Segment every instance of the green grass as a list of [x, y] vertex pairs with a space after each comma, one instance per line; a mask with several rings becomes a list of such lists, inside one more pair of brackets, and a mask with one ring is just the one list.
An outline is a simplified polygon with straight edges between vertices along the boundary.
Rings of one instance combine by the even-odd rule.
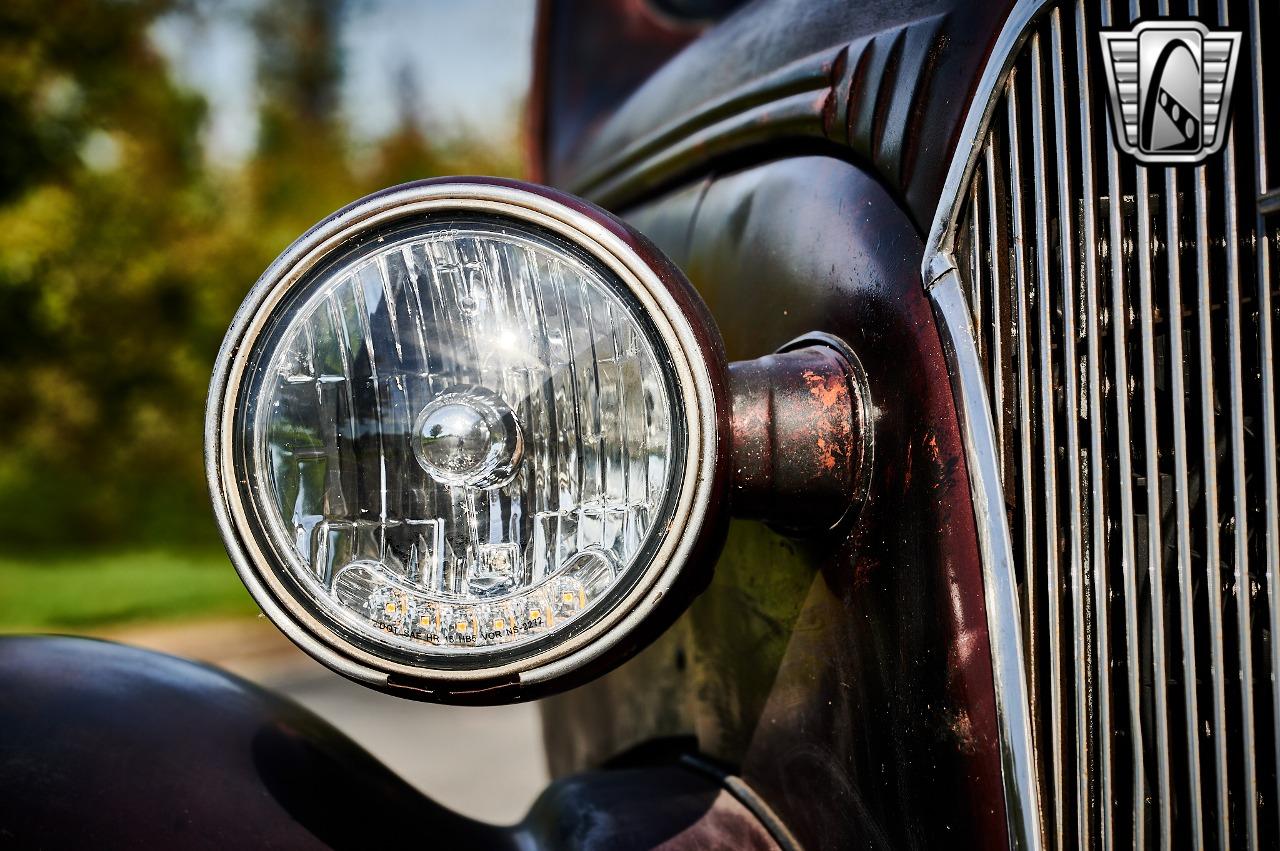
[[85, 631], [123, 623], [255, 614], [257, 610], [226, 557], [222, 552], [169, 553], [158, 550], [122, 553], [63, 554], [25, 559], [0, 557], [0, 631], [43, 630]]

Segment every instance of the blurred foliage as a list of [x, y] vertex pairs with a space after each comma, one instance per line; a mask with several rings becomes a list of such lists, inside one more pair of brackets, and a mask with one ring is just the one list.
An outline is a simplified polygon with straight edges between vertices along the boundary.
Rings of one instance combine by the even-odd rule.
[[0, 540], [24, 547], [75, 547], [147, 543], [201, 545], [215, 541], [202, 470], [202, 418], [209, 375], [224, 329], [249, 286], [282, 249], [316, 220], [369, 191], [409, 179], [448, 173], [519, 174], [516, 148], [424, 130], [412, 107], [417, 97], [404, 74], [401, 125], [372, 151], [355, 149], [336, 111], [343, 66], [337, 40], [343, 0], [284, 0], [260, 5], [251, 25], [258, 42], [259, 141], [255, 153], [234, 170], [210, 168], [200, 145], [206, 106], [177, 83], [149, 37], [149, 29], [161, 15], [193, 12], [176, 0], [7, 0], [0, 4]]

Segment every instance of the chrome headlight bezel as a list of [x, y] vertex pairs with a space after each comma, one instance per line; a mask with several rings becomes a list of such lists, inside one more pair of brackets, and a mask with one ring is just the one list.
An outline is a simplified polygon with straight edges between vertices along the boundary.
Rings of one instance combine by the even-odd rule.
[[[542, 691], [582, 670], [598, 668], [601, 658], [620, 646], [624, 657], [659, 612], [670, 609], [673, 590], [691, 584], [680, 581], [702, 546], [720, 533], [726, 477], [728, 407], [724, 355], [710, 316], [678, 270], [644, 239], [604, 211], [553, 190], [512, 181], [454, 177], [406, 184], [365, 197], [323, 221], [290, 246], [254, 285], [230, 326], [215, 366], [206, 415], [206, 470], [218, 524], [235, 568], [255, 601], [292, 641], [334, 670], [376, 687], [393, 688], [402, 685], [437, 700], [475, 700], [460, 695], [500, 687]], [[684, 459], [675, 476], [679, 491], [667, 524], [640, 576], [615, 603], [584, 626], [547, 641], [530, 653], [491, 653], [492, 664], [453, 665], [429, 664], [384, 649], [341, 629], [291, 588], [269, 546], [264, 546], [260, 525], [235, 479], [237, 418], [255, 349], [282, 303], [317, 270], [357, 241], [414, 220], [452, 215], [495, 217], [549, 231], [591, 257], [623, 283], [661, 339], [684, 431]]]

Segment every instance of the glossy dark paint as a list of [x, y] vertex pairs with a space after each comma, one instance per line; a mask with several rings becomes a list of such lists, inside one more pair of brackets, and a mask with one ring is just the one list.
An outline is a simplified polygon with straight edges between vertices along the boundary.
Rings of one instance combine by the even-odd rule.
[[600, 125], [613, 109], [672, 55], [699, 35], [705, 24], [665, 15], [643, 0], [540, 0], [535, 47], [534, 81], [528, 113], [530, 139], [536, 152], [531, 161], [533, 179], [544, 183], [547, 174], [574, 160], [581, 140]]
[[297, 706], [217, 670], [171, 657], [108, 643], [68, 638], [0, 638], [0, 810], [0, 844], [29, 848], [111, 847], [202, 848], [265, 847], [316, 848], [365, 844], [375, 834], [408, 832], [415, 823], [444, 824], [458, 841], [473, 843], [491, 835], [489, 828], [456, 817], [427, 800], [326, 723]]
[[881, 184], [850, 163], [823, 156], [784, 160], [708, 180], [631, 210], [628, 217], [683, 267], [717, 318], [731, 360], [775, 349], [808, 330], [827, 331], [852, 345], [866, 373], [871, 472], [864, 509], [828, 534], [790, 538], [755, 521], [734, 521], [711, 586], [668, 633], [634, 660], [596, 682], [543, 703], [550, 764], [557, 775], [581, 770], [647, 740], [683, 735], [690, 746], [733, 765], [807, 847], [1001, 846], [1007, 843], [981, 573], [966, 468], [938, 332], [918, 274], [922, 244], [909, 218]]
[[669, 763], [598, 772], [564, 779], [547, 788], [521, 823], [505, 829], [469, 820], [427, 799], [318, 717], [253, 685], [212, 668], [134, 648], [72, 637], [0, 638], [0, 846], [27, 848], [363, 848], [399, 845], [470, 849], [618, 849], [779, 848], [768, 828], [721, 777], [687, 764]]
[[[724, 168], [817, 151], [854, 162], [884, 184], [922, 234], [931, 221], [972, 92], [1012, 2], [1008, 0], [887, 0], [875, 3], [840, 0], [758, 0], [743, 6], [687, 44], [668, 41], [661, 45], [630, 23], [635, 0], [608, 0], [583, 13], [584, 0], [543, 0], [543, 18], [556, 23], [543, 29], [540, 53], [545, 80], [575, 79], [572, 89], [548, 85], [535, 92], [532, 109], [541, 132], [532, 140], [544, 179], [617, 210]], [[637, 70], [652, 69], [663, 48], [671, 59], [642, 81], [633, 75], [621, 86], [609, 75], [597, 84], [591, 73], [635, 61]]]

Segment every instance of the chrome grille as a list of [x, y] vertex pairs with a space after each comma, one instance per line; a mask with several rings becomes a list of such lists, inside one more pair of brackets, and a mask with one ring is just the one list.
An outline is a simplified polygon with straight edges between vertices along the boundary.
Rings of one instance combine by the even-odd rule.
[[[1280, 64], [1264, 55], [1268, 34], [1280, 33], [1280, 7], [1247, 1], [1197, 5], [1054, 3], [1035, 14], [989, 111], [949, 238], [972, 318], [973, 343], [986, 385], [1017, 592], [1041, 830], [1050, 847], [1280, 847], [1277, 734], [1280, 541], [1273, 334], [1280, 323], [1280, 199], [1276, 153], [1269, 153], [1264, 90]], [[1201, 167], [1140, 167], [1113, 147], [1097, 30], [1150, 15], [1188, 16], [1245, 31], [1226, 147]]]

